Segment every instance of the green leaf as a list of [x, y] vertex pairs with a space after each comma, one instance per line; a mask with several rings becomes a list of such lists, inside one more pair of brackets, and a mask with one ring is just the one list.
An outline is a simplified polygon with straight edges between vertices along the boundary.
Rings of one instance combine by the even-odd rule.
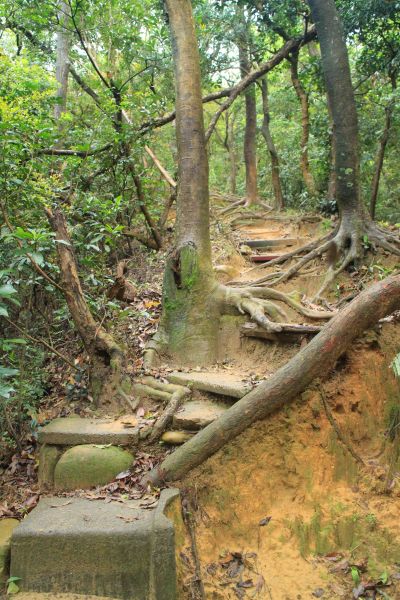
[[68, 246], [70, 246], [72, 245], [68, 242], [64, 240], [59, 239], [55, 239], [54, 242], [60, 244]]
[[353, 566], [351, 568], [351, 576], [355, 585], [359, 585], [360, 581], [360, 575], [357, 567]]
[[7, 385], [1, 384], [0, 382], [0, 397], [7, 399], [10, 398], [11, 393], [14, 391], [14, 387]]
[[43, 266], [45, 263], [44, 257], [41, 253], [37, 252], [31, 252], [29, 253], [32, 258], [39, 266]]
[[0, 378], [4, 378], [12, 376], [17, 374], [18, 373], [18, 369], [9, 368], [0, 366]]
[[34, 234], [31, 232], [25, 230], [21, 227], [16, 227], [16, 228], [14, 231], [14, 236], [18, 238], [19, 239], [32, 239], [34, 238]]
[[11, 284], [6, 284], [1, 286], [0, 287], [0, 297], [8, 298], [9, 297], [18, 292], [17, 291]]
[[389, 579], [389, 575], [388, 575], [387, 571], [385, 571], [380, 575], [379, 579], [383, 584], [387, 584]]
[[5, 340], [6, 341], [13, 344], [25, 345], [27, 343], [25, 339], [19, 338], [10, 338]]
[[0, 305], [0, 316], [7, 317], [9, 316], [9, 314], [5, 306], [4, 305]]
[[17, 577], [12, 577], [8, 579], [7, 592], [8, 595], [16, 594], [20, 591], [19, 587], [16, 583], [16, 581], [18, 581], [21, 579]]
[[393, 368], [394, 373], [397, 378], [400, 378], [400, 353], [398, 353], [395, 357], [391, 364], [392, 370]]

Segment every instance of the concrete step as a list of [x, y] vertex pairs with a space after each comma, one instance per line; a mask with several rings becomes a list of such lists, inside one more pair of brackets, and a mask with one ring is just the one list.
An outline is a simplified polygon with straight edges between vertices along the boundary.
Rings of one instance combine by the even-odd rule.
[[20, 578], [17, 583], [27, 599], [32, 593], [49, 594], [51, 598], [57, 598], [56, 594], [70, 594], [67, 600], [72, 600], [74, 594], [89, 597], [104, 597], [122, 600], [176, 600], [175, 527], [181, 527], [181, 523], [174, 523], [167, 515], [180, 516], [178, 489], [162, 490], [157, 506], [145, 509], [140, 500], [128, 500], [124, 502], [97, 500], [92, 501], [84, 498], [47, 497], [40, 500], [39, 504], [13, 532], [11, 543], [11, 576]]
[[218, 403], [207, 400], [195, 400], [187, 402], [174, 414], [172, 424], [176, 429], [180, 429], [188, 431], [196, 431], [205, 427], [209, 424], [214, 421], [227, 410], [227, 406], [221, 403]]
[[103, 418], [82, 418], [74, 416], [57, 418], [40, 430], [38, 438], [40, 444], [48, 444], [60, 446], [72, 446], [84, 444], [99, 444], [130, 445], [137, 444], [139, 439], [139, 429], [133, 425], [132, 421], [125, 423], [123, 418], [119, 419]]
[[234, 398], [240, 398], [247, 394], [253, 388], [252, 384], [242, 380], [237, 376], [229, 373], [209, 372], [204, 371], [200, 372], [193, 371], [188, 373], [176, 371], [167, 375], [169, 381], [195, 389]]

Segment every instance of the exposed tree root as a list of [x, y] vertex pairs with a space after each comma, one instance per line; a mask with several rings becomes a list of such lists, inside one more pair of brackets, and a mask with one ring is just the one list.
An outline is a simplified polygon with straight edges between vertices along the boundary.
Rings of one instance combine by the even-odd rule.
[[[261, 207], [268, 211], [272, 211], [273, 207], [263, 202], [259, 199], [256, 203], [249, 203], [246, 198], [242, 198], [233, 202], [227, 207], [219, 211], [219, 214], [222, 215], [231, 213], [241, 206], [248, 207], [260, 206]], [[251, 212], [246, 212], [245, 215], [251, 215]], [[238, 213], [235, 213], [235, 217], [236, 215]]]
[[[270, 261], [258, 265], [247, 270], [245, 274], [264, 268], [284, 263], [288, 260], [305, 252], [310, 252], [316, 249], [326, 241], [331, 240], [334, 236], [336, 232], [332, 232], [327, 235], [302, 246]], [[230, 281], [227, 285], [258, 285], [275, 278], [282, 273], [273, 273], [251, 282]]]
[[180, 388], [173, 392], [164, 410], [156, 422], [150, 435], [150, 442], [154, 442], [160, 438], [162, 434], [170, 424], [175, 413], [180, 407], [186, 398], [191, 394], [191, 390], [182, 386], [177, 386], [175, 387]]
[[133, 390], [139, 398], [145, 396], [152, 398], [158, 401], [162, 400], [166, 402], [165, 408], [157, 420], [154, 426], [151, 430], [149, 441], [153, 442], [159, 439], [162, 434], [169, 425], [175, 413], [184, 401], [191, 393], [190, 389], [183, 386], [170, 383], [166, 383], [151, 376], [144, 376], [136, 381], [133, 387]]
[[264, 382], [237, 402], [220, 417], [171, 454], [155, 469], [146, 475], [142, 482], [145, 486], [149, 483], [157, 485], [164, 481], [173, 481], [182, 478], [193, 468], [201, 464], [229, 441], [233, 439], [256, 421], [265, 418], [298, 396], [314, 380], [324, 374], [328, 375], [338, 359], [364, 331], [372, 326], [382, 318], [392, 313], [400, 308], [400, 274], [386, 279], [367, 288], [352, 302], [343, 309], [323, 328], [319, 334], [287, 363]]
[[289, 319], [287, 313], [280, 307], [270, 300], [281, 302], [286, 304], [302, 315], [312, 319], [330, 319], [336, 313], [328, 311], [318, 311], [309, 309], [303, 306], [295, 300], [291, 296], [279, 291], [265, 287], [230, 288], [225, 286], [219, 285], [216, 291], [216, 296], [218, 300], [222, 305], [222, 313], [224, 310], [224, 305], [228, 307], [234, 307], [242, 314], [246, 313], [259, 325], [269, 332], [278, 332], [282, 331], [282, 323], [278, 322], [281, 316], [286, 324]]
[[[294, 257], [306, 252], [296, 263], [283, 272], [273, 273], [243, 285], [251, 286], [257, 286], [268, 281], [270, 286], [275, 286], [290, 279], [309, 263], [325, 254], [328, 254], [328, 269], [323, 283], [313, 301], [320, 300], [322, 295], [329, 287], [340, 273], [344, 271], [350, 264], [359, 264], [363, 257], [366, 247], [379, 248], [396, 255], [400, 257], [400, 238], [394, 234], [381, 228], [371, 221], [368, 221], [361, 232], [356, 228], [350, 230], [342, 226], [337, 230], [315, 241], [281, 256], [265, 264], [269, 267], [277, 264], [281, 264]], [[235, 282], [229, 282], [230, 286]]]

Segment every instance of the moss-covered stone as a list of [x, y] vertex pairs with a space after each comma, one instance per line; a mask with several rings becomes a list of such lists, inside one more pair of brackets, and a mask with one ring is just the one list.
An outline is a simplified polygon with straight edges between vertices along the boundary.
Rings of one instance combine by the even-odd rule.
[[59, 460], [55, 468], [54, 477], [54, 484], [56, 489], [63, 490], [83, 489], [99, 485], [105, 484], [113, 480], [117, 474], [128, 469], [132, 465], [133, 456], [127, 451], [115, 446], [87, 445], [81, 445], [68, 449]]
[[46, 444], [40, 447], [39, 462], [39, 471], [38, 475], [40, 488], [44, 490], [47, 488], [52, 488], [54, 484], [54, 473], [56, 465], [62, 453], [60, 449], [56, 446]]
[[10, 557], [10, 551], [11, 537], [12, 533], [15, 528], [19, 523], [19, 521], [15, 519], [8, 518], [0, 521], [0, 588], [4, 586], [8, 578], [9, 567]]

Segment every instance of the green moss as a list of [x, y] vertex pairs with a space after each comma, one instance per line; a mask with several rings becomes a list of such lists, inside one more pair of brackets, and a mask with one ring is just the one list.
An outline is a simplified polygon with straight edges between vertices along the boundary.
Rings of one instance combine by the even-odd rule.
[[359, 477], [357, 464], [352, 456], [349, 452], [338, 439], [335, 432], [331, 431], [328, 443], [328, 451], [334, 456], [335, 462], [333, 475], [335, 480], [344, 480], [351, 484], [356, 483]]
[[368, 571], [371, 577], [376, 579], [385, 570], [390, 570], [391, 565], [395, 563], [400, 555], [400, 541], [393, 538], [393, 534], [386, 529], [380, 526], [376, 515], [369, 513], [363, 515], [349, 510], [350, 508], [343, 505], [336, 505], [331, 508], [330, 516], [323, 516], [320, 506], [316, 506], [314, 514], [308, 523], [301, 517], [296, 517], [293, 522], [288, 524], [289, 528], [296, 537], [300, 554], [305, 558], [310, 554], [325, 555], [331, 552], [342, 552], [351, 556], [354, 560], [367, 558], [368, 564]]
[[66, 451], [58, 461], [54, 473], [54, 484], [56, 489], [64, 490], [83, 489], [89, 488], [93, 486], [105, 484], [113, 480], [117, 474], [128, 469], [132, 465], [133, 456], [127, 451], [115, 446], [88, 444], [73, 447]]

